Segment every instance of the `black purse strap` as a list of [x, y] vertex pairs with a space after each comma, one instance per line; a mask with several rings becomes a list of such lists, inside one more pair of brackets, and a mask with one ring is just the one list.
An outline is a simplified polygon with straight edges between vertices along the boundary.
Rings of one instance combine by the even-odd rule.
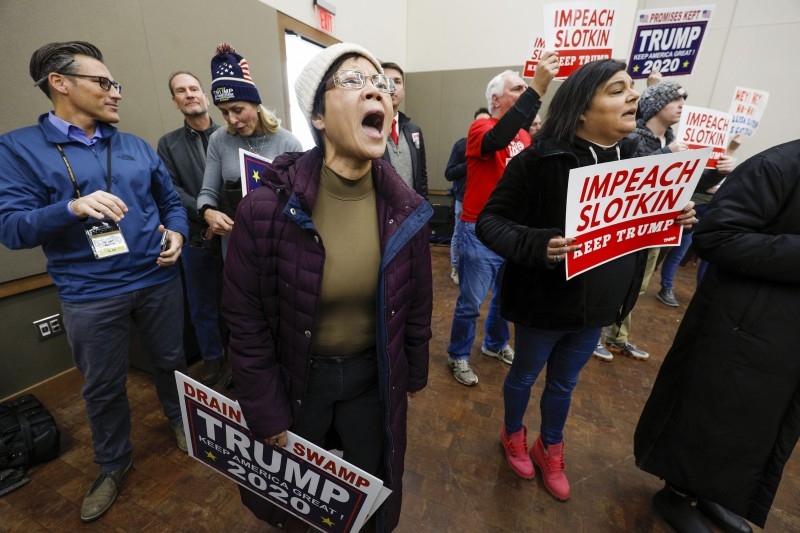
[[27, 417], [17, 413], [16, 415], [20, 428], [20, 432], [23, 437], [27, 451], [25, 468], [27, 469], [30, 465], [31, 456], [34, 450], [34, 439], [30, 421]]

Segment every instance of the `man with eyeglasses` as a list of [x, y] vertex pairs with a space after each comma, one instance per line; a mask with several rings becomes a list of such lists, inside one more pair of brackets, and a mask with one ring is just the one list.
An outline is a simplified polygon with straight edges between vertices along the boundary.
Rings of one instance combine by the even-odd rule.
[[64, 322], [75, 365], [84, 376], [83, 395], [92, 436], [94, 459], [101, 471], [84, 498], [80, 517], [85, 523], [101, 517], [113, 503], [124, 476], [131, 466], [132, 455], [130, 415], [126, 387], [131, 318], [136, 323], [155, 370], [155, 388], [180, 450], [187, 451], [173, 371], [187, 371], [182, 346], [183, 302], [176, 264], [188, 232], [187, 217], [167, 171], [154, 150], [143, 139], [120, 132], [110, 124], [119, 122], [118, 107], [121, 88], [104, 64], [101, 51], [88, 42], [75, 41], [43, 45], [31, 56], [30, 73], [35, 83], [52, 102], [53, 110], [40, 116], [38, 124], [0, 135], [0, 241], [11, 250], [41, 246], [48, 261], [47, 270], [58, 290]]
[[399, 110], [405, 98], [404, 73], [400, 66], [392, 62], [383, 62], [381, 65], [386, 76], [390, 78], [394, 83], [395, 88], [391, 98], [394, 116], [392, 120], [390, 133], [383, 159], [389, 161], [408, 185], [424, 198], [428, 199], [428, 183], [425, 146], [423, 136], [420, 127], [411, 121], [409, 117]]

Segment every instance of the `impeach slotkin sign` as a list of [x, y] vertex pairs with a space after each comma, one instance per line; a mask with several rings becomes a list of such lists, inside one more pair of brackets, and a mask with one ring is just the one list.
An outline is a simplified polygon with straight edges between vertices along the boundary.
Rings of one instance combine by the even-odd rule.
[[756, 130], [760, 122], [768, 101], [769, 95], [767, 91], [736, 86], [730, 109], [730, 113], [732, 116], [730, 133], [733, 135], [742, 135], [745, 137], [753, 137]]
[[533, 33], [531, 36], [528, 48], [530, 55], [525, 61], [522, 76], [525, 77], [533, 77], [535, 73], [535, 69], [544, 52], [545, 42], [543, 36], [539, 33]]
[[673, 222], [689, 202], [711, 150], [705, 149], [642, 157], [571, 169], [569, 178], [565, 234], [576, 238], [575, 245], [581, 245], [580, 249], [567, 255], [565, 265], [568, 279], [628, 253], [648, 247], [679, 245], [681, 237], [681, 227]]
[[558, 50], [560, 68], [555, 79], [565, 79], [582, 65], [594, 60], [611, 58], [614, 44], [614, 22], [618, 5], [614, 2], [595, 2], [579, 1], [544, 5], [545, 45], [548, 50]]
[[690, 149], [695, 149], [712, 146], [713, 150], [706, 166], [708, 168], [716, 168], [717, 162], [725, 153], [730, 133], [731, 114], [707, 108], [703, 108], [683, 105], [677, 131], [676, 140], [687, 144]]
[[190, 456], [272, 503], [320, 530], [341, 533], [357, 531], [392, 491], [383, 487], [381, 480], [348, 463], [342, 459], [289, 432], [287, 447], [270, 446], [255, 438], [247, 427], [238, 403], [176, 371], [176, 381], [181, 402], [181, 408]]
[[701, 42], [715, 6], [711, 5], [638, 10], [632, 50], [628, 64], [628, 72], [634, 79], [648, 77], [652, 71], [657, 70], [664, 76], [670, 76], [690, 74], [696, 61]]

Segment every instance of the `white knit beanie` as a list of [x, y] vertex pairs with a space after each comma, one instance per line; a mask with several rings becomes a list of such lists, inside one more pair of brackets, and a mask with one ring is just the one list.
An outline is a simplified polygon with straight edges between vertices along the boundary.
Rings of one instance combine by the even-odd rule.
[[371, 62], [380, 74], [384, 74], [380, 62], [369, 52], [359, 45], [351, 43], [337, 43], [322, 50], [305, 66], [295, 82], [295, 91], [299, 105], [313, 132], [314, 130], [311, 119], [315, 95], [320, 85], [326, 81], [322, 78], [328, 70], [340, 57], [352, 53], [362, 56]]

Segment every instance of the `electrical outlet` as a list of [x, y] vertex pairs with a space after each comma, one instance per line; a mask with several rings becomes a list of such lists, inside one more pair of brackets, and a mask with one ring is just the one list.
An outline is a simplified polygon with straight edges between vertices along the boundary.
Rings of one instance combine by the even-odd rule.
[[56, 314], [51, 316], [37, 320], [33, 322], [40, 342], [46, 340], [64, 333], [64, 330], [60, 314]]

